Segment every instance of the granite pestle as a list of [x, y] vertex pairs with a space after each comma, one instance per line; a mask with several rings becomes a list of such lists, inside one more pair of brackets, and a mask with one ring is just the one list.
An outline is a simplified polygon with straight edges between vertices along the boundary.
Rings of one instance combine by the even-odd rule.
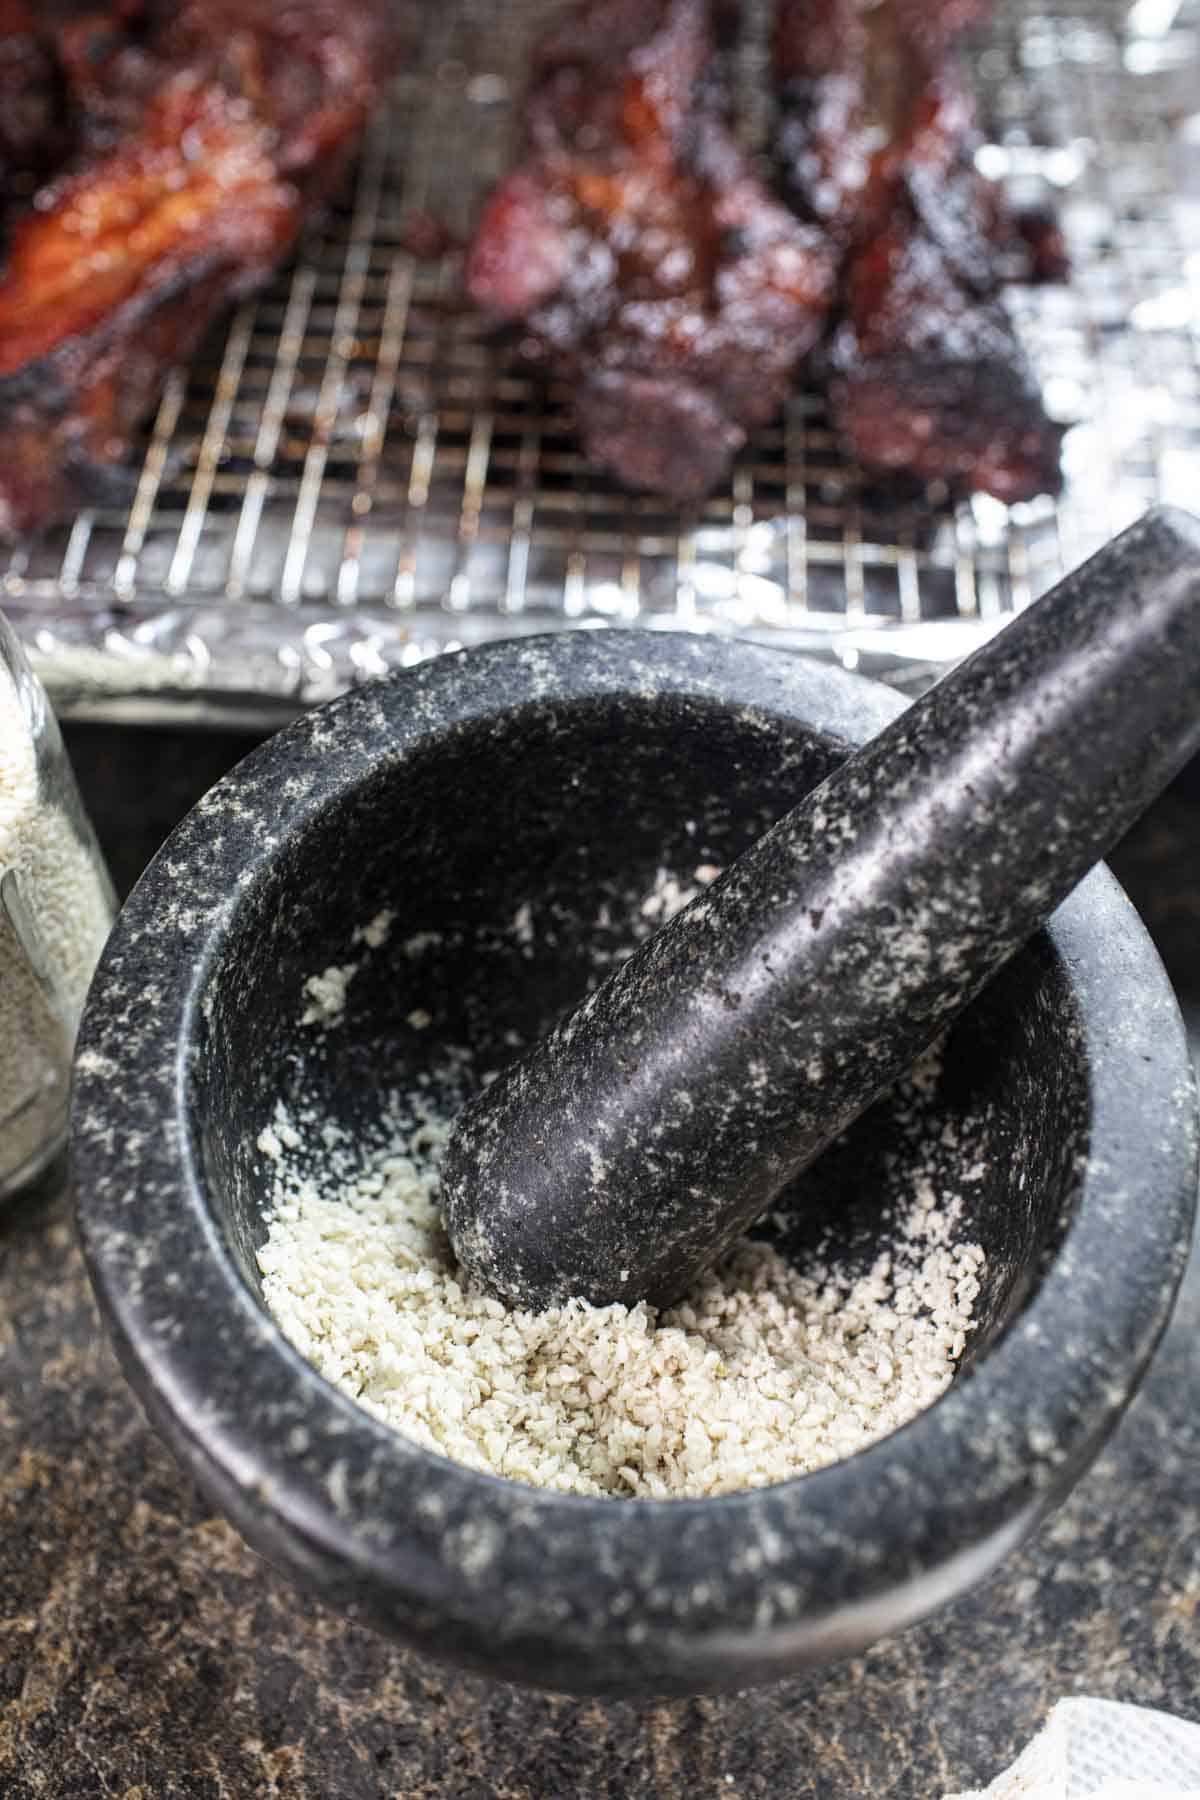
[[1031, 606], [844, 763], [462, 1112], [443, 1166], [443, 1210], [452, 1245], [469, 1276], [511, 1304], [537, 1310], [576, 1295], [596, 1304], [675, 1301], [857, 1115], [903, 1074], [1102, 857], [1200, 745], [1200, 522], [1177, 509], [1155, 509]]

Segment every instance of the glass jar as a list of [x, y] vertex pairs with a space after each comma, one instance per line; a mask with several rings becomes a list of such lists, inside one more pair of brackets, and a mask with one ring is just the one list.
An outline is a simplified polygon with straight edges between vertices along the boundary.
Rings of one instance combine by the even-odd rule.
[[0, 1199], [35, 1180], [64, 1145], [67, 1131], [71, 1056], [88, 985], [115, 915], [115, 896], [93, 832], [84, 812], [53, 711], [8, 622], [0, 615]]

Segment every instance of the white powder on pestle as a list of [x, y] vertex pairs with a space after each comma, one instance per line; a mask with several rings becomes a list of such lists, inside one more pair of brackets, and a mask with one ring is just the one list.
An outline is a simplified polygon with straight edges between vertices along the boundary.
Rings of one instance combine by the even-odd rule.
[[[911, 1419], [947, 1389], [970, 1329], [984, 1261], [981, 1248], [953, 1241], [957, 1203], [939, 1205], [931, 1183], [918, 1181], [896, 1207], [893, 1243], [864, 1275], [829, 1266], [791, 1267], [769, 1244], [744, 1240], [682, 1303], [658, 1315], [646, 1305], [595, 1308], [579, 1300], [539, 1315], [516, 1311], [460, 1283], [437, 1208], [438, 1163], [450, 1126], [431, 1117], [396, 1147], [355, 1166], [353, 1148], [336, 1129], [311, 1117], [295, 1122], [282, 1109], [258, 1141], [274, 1173], [269, 1234], [259, 1254], [265, 1300], [287, 1336], [327, 1379], [408, 1438], [470, 1467], [545, 1487], [589, 1495], [668, 1497], [712, 1495], [780, 1481], [846, 1457]], [[304, 1152], [319, 1143], [325, 1152], [321, 1177], [304, 1174]]]
[[34, 972], [6, 914], [0, 910], [0, 1183], [15, 1179], [51, 1148], [64, 1125], [70, 1048], [88, 984], [112, 922], [111, 898], [98, 860], [83, 842], [59, 802], [41, 791], [34, 739], [14, 681], [6, 668], [0, 668], [0, 877], [14, 885], [37, 936], [39, 958], [55, 989], [53, 1006]]

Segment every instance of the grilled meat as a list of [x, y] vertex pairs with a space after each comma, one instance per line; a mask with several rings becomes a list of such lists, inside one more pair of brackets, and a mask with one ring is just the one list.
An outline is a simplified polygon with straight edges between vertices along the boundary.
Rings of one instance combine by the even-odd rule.
[[527, 103], [525, 154], [489, 200], [468, 259], [467, 286], [477, 303], [498, 318], [520, 323], [522, 354], [540, 359], [569, 382], [586, 454], [628, 483], [684, 501], [707, 493], [751, 428], [777, 412], [799, 362], [823, 330], [833, 289], [834, 257], [822, 232], [795, 219], [768, 194], [727, 132], [712, 76], [713, 48], [705, 0], [585, 0], [541, 52]]
[[801, 215], [818, 219], [841, 244], [857, 243], [888, 221], [893, 183], [912, 168], [945, 175], [969, 159], [972, 106], [960, 72], [950, 53], [960, 33], [991, 9], [989, 0], [775, 0], [771, 62], [780, 106], [774, 144], [789, 201]]
[[65, 7], [39, 30], [74, 101], [75, 158], [10, 226], [7, 259], [0, 285], [0, 530], [26, 530], [105, 493], [125, 454], [130, 434], [152, 404], [172, 363], [188, 355], [220, 309], [267, 278], [292, 247], [305, 220], [338, 179], [390, 63], [392, 36], [384, 10], [368, 0], [188, 0], [181, 6], [120, 0], [106, 18]]
[[999, 297], [971, 290], [937, 242], [902, 216], [852, 255], [844, 289], [842, 318], [830, 350], [827, 395], [834, 426], [856, 459], [867, 467], [915, 474], [924, 480], [942, 480], [954, 491], [985, 491], [1008, 503], [1058, 489], [1060, 432], [1046, 417], [1036, 381]]
[[972, 102], [953, 52], [991, 0], [775, 0], [772, 56], [779, 106], [774, 148], [784, 203], [768, 192], [732, 141], [724, 118], [713, 22], [728, 36], [733, 0], [583, 0], [541, 52], [526, 103], [524, 153], [486, 206], [466, 268], [469, 293], [491, 314], [519, 325], [521, 354], [542, 360], [569, 382], [585, 451], [628, 485], [691, 500], [713, 486], [748, 430], [777, 411], [796, 370], [818, 343], [836, 431], [863, 463], [1015, 499], [1058, 486], [1058, 441], [999, 296], [1012, 271], [1047, 279], [1062, 274], [1061, 243], [1047, 219], [1014, 217], [975, 169]]
[[843, 248], [837, 325], [828, 352], [828, 397], [835, 429], [855, 457], [869, 467], [898, 470], [1013, 501], [1058, 488], [1060, 432], [1046, 417], [1037, 384], [1000, 297], [1008, 256], [1022, 254], [1030, 273], [1061, 274], [1061, 245], [1042, 222], [1015, 219], [974, 167], [973, 108], [952, 51], [961, 32], [985, 10], [987, 0], [875, 0], [777, 0], [773, 56], [782, 103], [777, 149], [784, 166], [788, 196], [802, 216], [818, 219]]

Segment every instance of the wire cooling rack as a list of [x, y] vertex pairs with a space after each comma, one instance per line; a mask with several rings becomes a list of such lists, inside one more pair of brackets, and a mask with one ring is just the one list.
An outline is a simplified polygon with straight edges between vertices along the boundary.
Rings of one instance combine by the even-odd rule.
[[[753, 438], [716, 494], [688, 513], [622, 490], [585, 461], [571, 432], [566, 392], [514, 365], [459, 296], [459, 250], [483, 194], [511, 157], [528, 49], [553, 6], [452, 0], [430, 12], [417, 52], [376, 122], [345, 200], [308, 234], [295, 265], [222, 324], [189, 368], [174, 372], [140, 446], [128, 503], [0, 551], [0, 602], [17, 624], [61, 708], [94, 714], [245, 712], [310, 702], [352, 682], [455, 645], [521, 632], [609, 622], [742, 633], [836, 654], [849, 664], [922, 666], [958, 655], [1156, 499], [1200, 506], [1200, 1], [1010, 0], [974, 51], [973, 69], [989, 140], [980, 157], [987, 172], [1047, 186], [1064, 225], [1075, 268], [1068, 287], [1012, 291], [1011, 304], [1055, 415], [1067, 422], [1064, 496], [1009, 508], [984, 497], [955, 506], [934, 490], [901, 506], [838, 452], [817, 394], [797, 391], [782, 418]], [[754, 93], [754, 46], [743, 70]]]

